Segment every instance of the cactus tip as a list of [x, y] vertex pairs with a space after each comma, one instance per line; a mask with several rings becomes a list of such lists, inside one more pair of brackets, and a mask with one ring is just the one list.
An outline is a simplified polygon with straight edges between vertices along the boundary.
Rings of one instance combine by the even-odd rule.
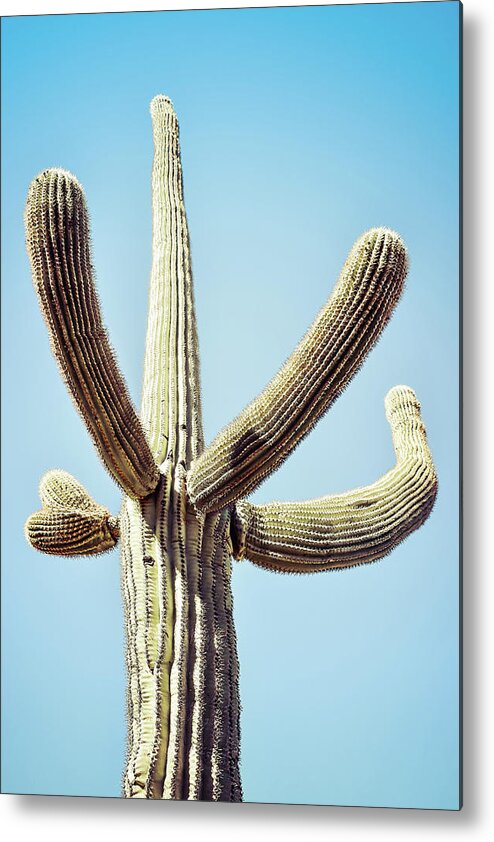
[[407, 251], [403, 240], [401, 236], [397, 231], [385, 226], [379, 226], [369, 229], [363, 236], [363, 237], [376, 240], [380, 238], [386, 237], [399, 247], [406, 253]]
[[43, 170], [36, 176], [33, 182], [40, 182], [54, 178], [63, 179], [73, 183], [80, 187], [80, 185], [77, 178], [69, 171], [60, 167], [51, 167]]
[[365, 232], [357, 242], [359, 244], [369, 243], [373, 245], [379, 244], [388, 254], [390, 249], [402, 262], [402, 268], [400, 272], [400, 278], [403, 282], [409, 270], [409, 258], [407, 249], [401, 236], [397, 231], [385, 226], [380, 226], [369, 229]]
[[392, 416], [396, 410], [405, 407], [410, 411], [413, 408], [420, 412], [420, 403], [414, 390], [408, 386], [404, 385], [396, 385], [390, 389], [385, 398], [385, 409], [386, 417], [390, 422]]
[[161, 94], [157, 94], [151, 101], [150, 106], [150, 110], [152, 115], [158, 111], [166, 113], [174, 113], [173, 104], [171, 100], [168, 96]]
[[40, 193], [38, 192], [51, 184], [58, 184], [65, 185], [66, 188], [71, 188], [80, 196], [84, 197], [84, 191], [78, 179], [69, 171], [59, 167], [53, 167], [42, 170], [31, 182], [28, 193], [26, 207], [26, 212], [32, 203], [37, 203]]

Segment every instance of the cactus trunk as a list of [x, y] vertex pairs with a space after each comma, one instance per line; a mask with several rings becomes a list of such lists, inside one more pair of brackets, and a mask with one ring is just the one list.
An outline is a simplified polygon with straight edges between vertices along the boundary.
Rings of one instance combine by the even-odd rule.
[[154, 458], [162, 476], [155, 492], [142, 502], [125, 499], [121, 516], [122, 574], [127, 634], [129, 751], [124, 793], [136, 797], [240, 801], [238, 667], [232, 612], [230, 511], [209, 515], [199, 514], [188, 501], [185, 473], [203, 449], [197, 343], [187, 224], [184, 206], [177, 118], [167, 97], [156, 97], [151, 104], [155, 153], [152, 176], [153, 208], [153, 250], [141, 417]]
[[239, 716], [238, 667], [230, 585], [231, 567], [230, 517], [228, 512], [198, 517], [186, 502], [184, 477], [180, 469], [170, 466], [154, 496], [143, 503], [126, 498], [121, 514], [122, 576], [127, 630], [128, 704], [128, 755], [124, 786], [126, 796], [160, 798], [239, 801], [241, 797], [239, 766]]

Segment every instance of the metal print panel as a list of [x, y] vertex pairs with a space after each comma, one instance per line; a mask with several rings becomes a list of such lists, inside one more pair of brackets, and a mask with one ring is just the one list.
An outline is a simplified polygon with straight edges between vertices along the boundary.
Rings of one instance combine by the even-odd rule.
[[140, 798], [460, 809], [459, 640], [459, 174], [461, 4], [434, 2], [172, 12], [20, 17], [2, 19], [3, 574], [3, 792]]

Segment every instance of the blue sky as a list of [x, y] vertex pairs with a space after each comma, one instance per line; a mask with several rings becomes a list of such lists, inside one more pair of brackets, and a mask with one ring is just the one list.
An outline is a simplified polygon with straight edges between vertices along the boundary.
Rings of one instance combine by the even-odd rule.
[[105, 321], [135, 402], [139, 404], [151, 254], [150, 171], [153, 151], [148, 103], [157, 92], [171, 96], [180, 120], [186, 203], [190, 230], [199, 328], [205, 433], [208, 441], [265, 385], [289, 354], [327, 298], [350, 247], [364, 229], [382, 224], [400, 231], [409, 250], [410, 268], [406, 291], [384, 335], [348, 389], [286, 463], [253, 496], [254, 501], [305, 499], [370, 483], [392, 466], [394, 457], [382, 402], [391, 385], [407, 383], [418, 393], [439, 478], [440, 493], [430, 520], [381, 563], [307, 577], [273, 575], [245, 562], [234, 565], [233, 582], [241, 674], [244, 800], [451, 809], [458, 807], [458, 248], [458, 2], [31, 17], [2, 20], [2, 624], [3, 791], [119, 796], [125, 752], [124, 633], [117, 552], [88, 560], [59, 559], [37, 554], [24, 542], [23, 522], [39, 505], [36, 486], [46, 470], [58, 466], [76, 475], [97, 501], [118, 512], [119, 492], [103, 469], [59, 376], [33, 292], [24, 242], [23, 209], [29, 182], [43, 167], [61, 166], [75, 173], [85, 188], [92, 223], [94, 260]]

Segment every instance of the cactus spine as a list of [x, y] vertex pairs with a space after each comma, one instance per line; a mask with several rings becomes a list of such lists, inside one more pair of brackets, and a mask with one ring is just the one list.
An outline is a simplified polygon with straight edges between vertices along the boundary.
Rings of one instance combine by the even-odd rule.
[[386, 398], [386, 413], [391, 426], [397, 459], [396, 466], [370, 487], [312, 501], [255, 506], [243, 498], [276, 469], [341, 393], [381, 334], [402, 292], [408, 262], [400, 236], [383, 227], [366, 232], [354, 245], [331, 297], [289, 360], [262, 393], [205, 448], [202, 433], [198, 351], [187, 224], [183, 200], [178, 124], [169, 98], [160, 95], [151, 102], [155, 154], [152, 173], [153, 251], [141, 413], [135, 412], [103, 326], [92, 274], [87, 213], [83, 189], [72, 175], [58, 168], [42, 172], [30, 186], [25, 215], [27, 245], [36, 291], [62, 375], [104, 463], [125, 494], [119, 519], [111, 516], [66, 471], [51, 471], [40, 483], [41, 510], [27, 519], [26, 536], [35, 549], [59, 555], [82, 555], [107, 551], [120, 539], [127, 640], [128, 699], [128, 753], [123, 792], [128, 797], [239, 801], [242, 797], [239, 764], [239, 674], [231, 592], [231, 558], [246, 558], [273, 571], [304, 573], [350, 566], [379, 559], [425, 521], [435, 501], [437, 482], [416, 395], [407, 387], [394, 387]]

